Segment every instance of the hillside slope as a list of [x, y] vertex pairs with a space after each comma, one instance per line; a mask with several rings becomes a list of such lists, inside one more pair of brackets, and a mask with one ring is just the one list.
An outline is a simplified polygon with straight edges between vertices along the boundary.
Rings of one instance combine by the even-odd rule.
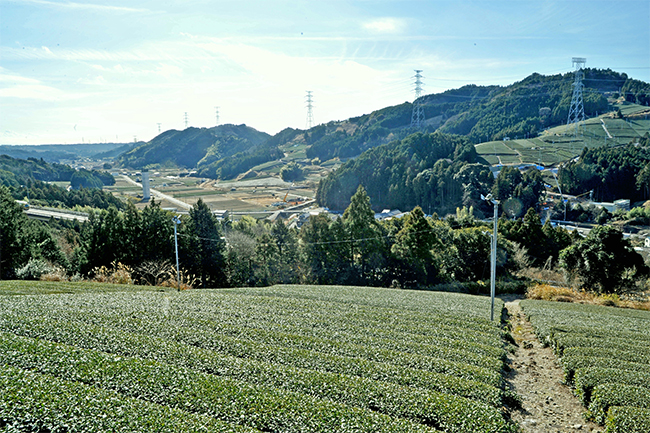
[[175, 130], [166, 131], [148, 142], [119, 156], [117, 162], [122, 165], [137, 168], [142, 168], [153, 165], [169, 165], [190, 168], [196, 167], [200, 164], [209, 164], [213, 162], [233, 155], [239, 152], [248, 151], [269, 139], [270, 135], [245, 125], [232, 125], [228, 124], [209, 128], [197, 128], [191, 127], [181, 131]]

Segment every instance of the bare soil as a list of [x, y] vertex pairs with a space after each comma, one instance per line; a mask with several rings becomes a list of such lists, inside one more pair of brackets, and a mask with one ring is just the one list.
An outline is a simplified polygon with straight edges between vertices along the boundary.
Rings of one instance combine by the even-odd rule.
[[536, 336], [530, 323], [525, 317], [519, 305], [519, 299], [504, 299], [512, 329], [512, 334], [517, 345], [515, 353], [509, 354], [508, 361], [511, 370], [506, 377], [507, 383], [522, 399], [521, 408], [512, 411], [510, 415], [521, 427], [524, 433], [537, 433], [602, 432], [605, 428], [585, 420], [583, 415], [585, 409], [569, 387], [563, 384], [563, 372], [556, 357], [551, 348], [544, 347]]

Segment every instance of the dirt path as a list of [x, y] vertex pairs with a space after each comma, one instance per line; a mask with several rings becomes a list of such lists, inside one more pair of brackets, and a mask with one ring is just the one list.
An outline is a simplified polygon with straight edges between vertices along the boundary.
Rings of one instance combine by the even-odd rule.
[[543, 347], [537, 338], [530, 323], [526, 319], [519, 305], [519, 299], [506, 302], [506, 308], [510, 317], [512, 328], [512, 334], [518, 346], [515, 354], [509, 354], [508, 362], [512, 369], [506, 377], [508, 383], [522, 399], [522, 408], [511, 413], [513, 420], [519, 423], [524, 433], [602, 432], [605, 428], [584, 420], [584, 408], [568, 386], [562, 385], [563, 375], [552, 349]]

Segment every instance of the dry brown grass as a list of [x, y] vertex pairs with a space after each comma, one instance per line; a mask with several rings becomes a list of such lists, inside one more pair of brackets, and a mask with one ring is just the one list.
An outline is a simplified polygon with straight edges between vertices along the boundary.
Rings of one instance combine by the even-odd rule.
[[599, 295], [584, 291], [580, 291], [565, 287], [552, 286], [548, 284], [537, 284], [528, 288], [526, 295], [527, 299], [532, 299], [562, 302], [568, 302], [599, 305], [635, 309], [646, 310], [650, 311], [650, 301], [640, 301], [621, 298], [619, 295], [611, 294]]

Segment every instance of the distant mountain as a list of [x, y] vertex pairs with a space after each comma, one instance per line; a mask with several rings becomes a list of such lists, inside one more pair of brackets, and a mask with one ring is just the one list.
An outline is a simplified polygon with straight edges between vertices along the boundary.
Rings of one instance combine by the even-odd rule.
[[175, 130], [170, 130], [163, 133], [146, 143], [122, 154], [115, 160], [118, 164], [134, 168], [143, 168], [156, 165], [163, 166], [167, 165], [191, 168], [210, 165], [215, 162], [239, 153], [252, 151], [270, 138], [270, 135], [245, 125], [221, 125], [211, 128], [197, 128], [191, 127], [181, 131]]
[[74, 160], [80, 158], [84, 158], [101, 159], [114, 156], [131, 148], [138, 143], [88, 143], [84, 144], [68, 144], [26, 145], [0, 145], [0, 154], [22, 159], [33, 158], [42, 159], [48, 162], [59, 163], [65, 160]]

